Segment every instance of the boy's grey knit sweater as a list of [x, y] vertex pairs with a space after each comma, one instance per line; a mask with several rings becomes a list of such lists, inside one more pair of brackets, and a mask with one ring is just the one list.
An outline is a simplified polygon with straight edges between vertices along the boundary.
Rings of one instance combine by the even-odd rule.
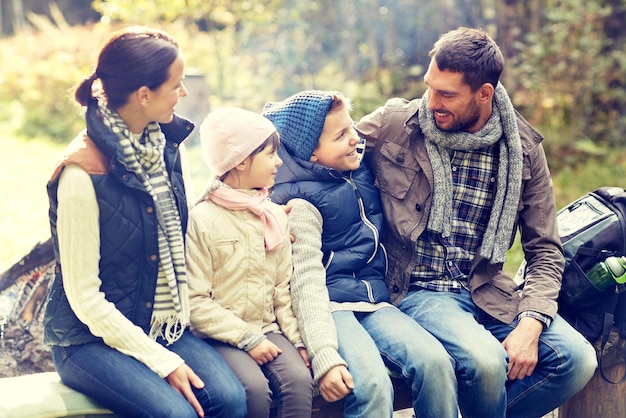
[[339, 365], [347, 365], [338, 352], [338, 345], [335, 325], [332, 318], [331, 312], [337, 310], [347, 310], [359, 312], [371, 312], [384, 307], [392, 307], [387, 303], [372, 304], [367, 302], [345, 303], [330, 302], [326, 285], [326, 273], [322, 260], [321, 242], [323, 222], [320, 212], [309, 202], [302, 199], [293, 199], [288, 204], [291, 208], [289, 215], [289, 222], [291, 233], [295, 239], [292, 245], [294, 270], [290, 284], [293, 310], [298, 320], [299, 329], [310, 356], [313, 370], [314, 379], [316, 383], [332, 368]]

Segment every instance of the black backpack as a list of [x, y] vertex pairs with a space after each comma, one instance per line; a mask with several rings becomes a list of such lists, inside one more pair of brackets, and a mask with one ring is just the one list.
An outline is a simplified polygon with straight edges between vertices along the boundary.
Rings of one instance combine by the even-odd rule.
[[[616, 284], [601, 292], [591, 284], [585, 273], [594, 265], [610, 256], [626, 256], [626, 190], [619, 187], [601, 187], [581, 197], [557, 212], [557, 222], [565, 256], [565, 269], [563, 274], [562, 287], [558, 298], [560, 315], [564, 318], [586, 338], [593, 344], [601, 339], [600, 349], [598, 359], [601, 376], [610, 383], [620, 383], [626, 379], [626, 374], [617, 382], [607, 379], [602, 368], [602, 356], [612, 328], [616, 326], [621, 339], [626, 338], [626, 284]], [[584, 288], [584, 298], [573, 303], [566, 295], [574, 289], [578, 292]], [[626, 361], [626, 346], [623, 355]]]

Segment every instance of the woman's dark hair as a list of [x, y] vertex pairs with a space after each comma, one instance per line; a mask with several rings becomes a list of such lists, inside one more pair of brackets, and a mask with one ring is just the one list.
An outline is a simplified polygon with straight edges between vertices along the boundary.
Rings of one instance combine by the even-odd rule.
[[169, 68], [179, 54], [179, 47], [177, 41], [170, 35], [163, 31], [145, 27], [133, 26], [114, 33], [105, 44], [100, 53], [94, 73], [80, 83], [75, 92], [75, 100], [85, 107], [92, 96], [92, 83], [99, 78], [108, 101], [109, 106], [116, 109], [126, 104], [130, 93], [145, 85], [152, 90], [158, 89], [169, 77]]

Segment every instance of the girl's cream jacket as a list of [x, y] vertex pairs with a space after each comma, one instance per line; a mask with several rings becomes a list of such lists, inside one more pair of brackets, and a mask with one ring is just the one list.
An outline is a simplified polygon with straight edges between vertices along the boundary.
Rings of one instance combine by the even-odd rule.
[[248, 210], [228, 210], [205, 198], [190, 211], [186, 240], [186, 254], [187, 270], [190, 292], [191, 326], [193, 333], [203, 338], [207, 337], [237, 346], [244, 340], [249, 341], [269, 332], [281, 331], [293, 345], [302, 343], [296, 320], [292, 310], [289, 283], [292, 273], [292, 257], [286, 213], [282, 207], [268, 201], [267, 205], [284, 224], [285, 240], [280, 248], [266, 253], [264, 242], [264, 231], [261, 219]]

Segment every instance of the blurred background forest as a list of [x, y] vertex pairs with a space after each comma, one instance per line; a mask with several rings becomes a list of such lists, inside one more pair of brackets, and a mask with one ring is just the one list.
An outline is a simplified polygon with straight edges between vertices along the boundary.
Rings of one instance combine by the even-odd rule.
[[[420, 97], [424, 90], [423, 75], [428, 63], [428, 52], [440, 34], [458, 26], [483, 27], [495, 38], [505, 55], [506, 67], [502, 80], [519, 111], [547, 137], [544, 143], [551, 167], [559, 208], [591, 189], [606, 185], [626, 186], [624, 175], [626, 171], [626, 0], [159, 0], [0, 0], [0, 139], [4, 151], [0, 157], [0, 272], [19, 259], [37, 242], [49, 238], [45, 182], [56, 156], [83, 126], [81, 110], [73, 101], [71, 88], [91, 72], [101, 45], [114, 29], [133, 24], [157, 26], [173, 34], [179, 41], [186, 57], [189, 97], [180, 102], [179, 112], [199, 123], [208, 110], [225, 103], [259, 111], [265, 101], [279, 100], [302, 89], [339, 89], [355, 101], [354, 120], [395, 96]], [[204, 164], [194, 151], [198, 144], [190, 140], [196, 194], [204, 185]], [[519, 266], [520, 254], [513, 250], [512, 263]]]

